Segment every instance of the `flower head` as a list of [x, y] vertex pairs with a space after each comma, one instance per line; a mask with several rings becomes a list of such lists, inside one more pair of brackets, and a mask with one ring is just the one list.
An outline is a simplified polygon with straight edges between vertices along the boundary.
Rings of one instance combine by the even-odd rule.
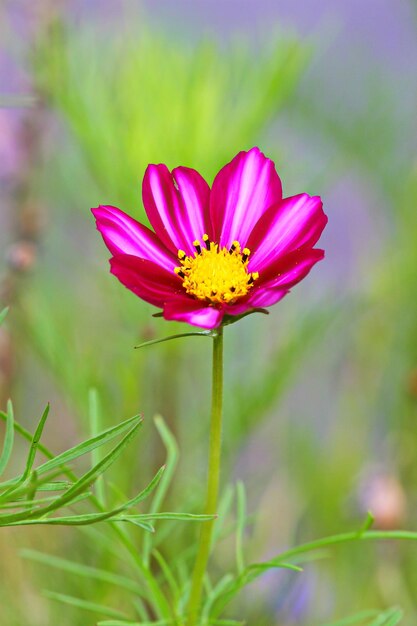
[[283, 199], [281, 183], [273, 162], [255, 148], [247, 152], [241, 152], [217, 174], [211, 188], [197, 171], [184, 167], [175, 168], [171, 173], [164, 164], [147, 166], [143, 183], [143, 203], [153, 231], [115, 207], [103, 206], [92, 209], [98, 229], [111, 253], [111, 272], [128, 288], [144, 300], [162, 309], [164, 319], [184, 321], [196, 326], [209, 329], [217, 327], [232, 316], [240, 316], [254, 309], [273, 305], [285, 296], [293, 286], [305, 277], [316, 262], [323, 258], [325, 251], [314, 248], [327, 222], [320, 197], [303, 194]]

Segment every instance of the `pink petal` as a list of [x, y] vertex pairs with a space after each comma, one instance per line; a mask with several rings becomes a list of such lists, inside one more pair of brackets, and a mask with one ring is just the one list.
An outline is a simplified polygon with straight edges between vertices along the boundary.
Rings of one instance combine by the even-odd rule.
[[188, 256], [196, 251], [192, 245], [194, 240], [200, 240], [203, 234], [210, 230], [208, 213], [209, 195], [210, 190], [206, 182], [197, 171], [184, 167], [177, 167], [171, 174], [165, 164], [149, 165], [145, 173], [142, 192], [144, 205], [150, 222], [156, 233], [167, 248], [176, 253], [180, 249], [184, 250]]
[[264, 307], [268, 307], [273, 305], [280, 301], [283, 297], [289, 293], [289, 289], [270, 289], [261, 287], [253, 293], [252, 297], [248, 301], [248, 306], [250, 303], [250, 308]]
[[311, 197], [305, 193], [282, 200], [280, 204], [272, 207], [259, 219], [250, 235], [247, 246], [251, 251], [250, 263], [248, 267], [249, 271], [257, 271], [261, 272], [264, 267], [272, 262], [280, 256], [300, 247], [312, 247], [318, 240], [327, 222], [327, 218], [322, 209], [321, 198], [317, 196]]
[[200, 301], [184, 296], [178, 296], [180, 297], [172, 298], [165, 303], [163, 312], [165, 320], [173, 320], [186, 322], [192, 325], [207, 329], [212, 329], [219, 326], [223, 318], [224, 312], [209, 305], [205, 305]]
[[256, 147], [247, 152], [241, 152], [218, 173], [214, 181], [210, 198], [210, 209], [215, 240], [223, 246], [229, 247], [234, 240], [238, 240], [243, 248], [246, 244], [247, 240], [255, 224], [268, 208], [282, 199], [282, 187], [273, 162], [267, 158]]
[[115, 207], [109, 206], [99, 206], [99, 207], [91, 209], [96, 219], [97, 228], [101, 234], [105, 243], [110, 251], [114, 255], [118, 255], [122, 253], [136, 256], [153, 261], [168, 270], [172, 270], [177, 264], [177, 260], [163, 245], [155, 234], [150, 229], [133, 219], [122, 211]]
[[246, 298], [239, 301], [235, 304], [225, 306], [225, 313], [232, 315], [240, 315], [251, 309], [258, 307], [267, 307], [272, 305], [279, 301], [289, 292], [290, 288], [302, 280], [309, 272], [315, 264], [324, 257], [324, 251], [319, 249], [309, 249], [305, 250], [297, 250], [282, 257], [273, 264], [264, 269], [253, 289]]
[[315, 264], [324, 258], [324, 251], [320, 249], [302, 249], [291, 252], [279, 258], [273, 263], [264, 268], [260, 275], [258, 284], [266, 288], [283, 288], [288, 289], [296, 284], [305, 278]]
[[162, 307], [166, 300], [173, 298], [181, 292], [181, 281], [174, 272], [169, 272], [153, 262], [130, 255], [122, 254], [114, 257], [110, 260], [111, 269], [111, 273], [117, 277], [121, 283], [142, 299], [158, 307]]

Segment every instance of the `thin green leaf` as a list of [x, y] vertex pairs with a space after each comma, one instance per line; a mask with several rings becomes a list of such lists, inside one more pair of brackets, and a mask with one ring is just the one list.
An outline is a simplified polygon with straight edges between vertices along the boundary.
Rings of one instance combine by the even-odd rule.
[[30, 447], [25, 468], [22, 478], [24, 480], [28, 477], [33, 466], [39, 444], [47, 418], [49, 413], [50, 407], [49, 403], [48, 403], [40, 419], [34, 434]]
[[[60, 496], [48, 506], [37, 509], [26, 514], [22, 512], [11, 515], [0, 515], [0, 525], [8, 525], [13, 522], [26, 521], [42, 517], [51, 512], [70, 504], [72, 500], [85, 490], [96, 480], [97, 476], [104, 472], [120, 455], [123, 450], [137, 433], [142, 421], [137, 420], [136, 423], [116, 446], [95, 466], [74, 483], [70, 487], [65, 493]], [[108, 513], [90, 514], [100, 516], [100, 521], [115, 514], [113, 512]], [[49, 520], [50, 523], [57, 524], [60, 521]], [[87, 521], [83, 521], [80, 523], [92, 523]], [[45, 520], [40, 523], [47, 523]], [[87, 516], [77, 516], [80, 518]], [[77, 523], [74, 519], [73, 523]]]
[[403, 610], [396, 608], [392, 608], [378, 616], [378, 617], [369, 624], [369, 626], [396, 626], [401, 620], [403, 616]]
[[161, 513], [155, 513], [132, 515], [120, 517], [115, 518], [114, 521], [120, 521], [165, 520], [189, 521], [198, 522], [203, 522], [210, 521], [217, 518], [217, 515], [194, 514], [188, 513], [165, 512]]
[[218, 508], [218, 520], [214, 528], [213, 537], [213, 545], [221, 538], [223, 538], [224, 527], [224, 523], [231, 509], [234, 499], [235, 491], [231, 485], [227, 485], [222, 494]]
[[105, 620], [101, 622], [97, 622], [97, 626], [169, 626], [170, 624], [174, 624], [178, 623], [171, 619], [160, 619], [155, 622], [132, 622], [128, 620], [122, 620], [124, 621], [116, 620]]
[[139, 584], [127, 577], [114, 574], [112, 572], [78, 563], [33, 550], [27, 549], [23, 549], [20, 553], [22, 558], [46, 565], [50, 567], [74, 574], [89, 579], [93, 579], [108, 583], [127, 590], [138, 595], [142, 595], [141, 587]]
[[[275, 568], [276, 564], [271, 564], [271, 562], [265, 563], [253, 564], [245, 568], [241, 575], [231, 582], [213, 603], [213, 607], [210, 613], [210, 618], [217, 617], [221, 613], [224, 608], [238, 592], [268, 570]], [[283, 562], [278, 565], [279, 568], [288, 569], [294, 571], [300, 572], [302, 569], [292, 564]]]
[[246, 622], [242, 621], [232, 620], [225, 619], [223, 620], [211, 620], [208, 622], [208, 626], [244, 626]]
[[47, 417], [48, 417], [50, 406], [48, 403], [41, 417], [31, 441], [24, 472], [19, 479], [6, 490], [1, 496], [0, 500], [8, 499], [19, 487], [23, 483], [27, 480], [32, 469], [36, 454]]
[[[113, 517], [111, 513], [90, 513], [92, 514], [76, 515], [57, 517], [34, 518], [23, 519], [6, 523], [0, 520], [0, 525], [5, 527], [10, 526], [44, 525], [58, 526], [62, 525], [69, 526], [85, 526], [102, 522], [107, 521], [111, 522], [116, 521], [131, 521], [128, 519], [121, 520]], [[154, 532], [154, 528], [150, 525], [137, 519], [133, 521], [141, 528], [150, 532]]]
[[[0, 496], [0, 502], [10, 498], [17, 499], [28, 494], [32, 489], [35, 481], [37, 490], [42, 490], [43, 485], [57, 485], [56, 491], [61, 490], [58, 486], [61, 483], [70, 486], [72, 482], [54, 481], [52, 480], [63, 473], [60, 467], [59, 469], [40, 479], [35, 470], [30, 476], [30, 480], [23, 482], [21, 480], [21, 476], [13, 478], [12, 480], [3, 482], [0, 487], [8, 487]], [[52, 487], [46, 490], [52, 491]]]
[[213, 331], [202, 331], [200, 332], [192, 332], [176, 334], [166, 337], [147, 341], [135, 346], [135, 349], [139, 349], [144, 347], [161, 343], [169, 341], [180, 338], [195, 336], [213, 337]]
[[7, 307], [2, 310], [1, 309], [0, 316], [0, 326], [3, 323], [8, 313], [9, 309], [9, 307]]
[[114, 521], [121, 521], [128, 522], [134, 525], [143, 529], [145, 529], [152, 533], [155, 533], [155, 528], [151, 524], [135, 519], [131, 519], [130, 517], [122, 520], [111, 520]]
[[374, 531], [370, 530], [365, 532], [360, 535], [356, 532], [351, 532], [334, 535], [324, 538], [299, 545], [284, 552], [279, 556], [269, 562], [271, 563], [280, 564], [281, 562], [303, 553], [314, 551], [326, 547], [343, 543], [371, 540], [370, 541], [391, 539], [392, 540], [406, 540], [417, 541], [417, 532], [397, 530], [391, 531]]
[[14, 418], [13, 407], [10, 399], [7, 404], [7, 414], [6, 429], [2, 453], [0, 457], [0, 476], [2, 475], [7, 466], [12, 452], [14, 441]]
[[361, 623], [368, 619], [373, 618], [378, 615], [378, 611], [374, 610], [367, 610], [345, 618], [329, 623], [327, 623], [323, 626], [352, 626], [356, 624]]
[[233, 583], [234, 579], [233, 575], [229, 573], [222, 577], [220, 580], [207, 596], [207, 598], [204, 604], [202, 612], [202, 619], [203, 623], [209, 621], [209, 619], [211, 608], [219, 596], [223, 593], [225, 589], [230, 588], [230, 585]]
[[361, 527], [358, 532], [358, 536], [359, 538], [367, 531], [373, 526], [375, 519], [371, 512], [369, 511], [368, 510], [367, 515], [367, 516]]
[[[89, 415], [90, 429], [92, 437], [96, 437], [101, 431], [101, 417], [99, 407], [99, 399], [97, 390], [93, 388], [89, 390]], [[99, 476], [96, 482], [96, 495], [99, 502], [105, 507], [106, 501], [103, 476]], [[96, 465], [102, 457], [100, 447], [96, 447], [91, 452], [92, 466]]]
[[71, 596], [50, 591], [44, 591], [43, 594], [48, 598], [69, 605], [89, 611], [101, 614], [105, 616], [116, 618], [128, 619], [126, 615], [120, 611], [105, 606], [97, 603], [95, 603]]
[[[33, 437], [31, 433], [17, 422], [14, 422], [14, 430], [22, 436], [26, 441], [31, 442]], [[42, 452], [46, 458], [52, 459], [54, 457], [53, 453], [46, 448], [46, 447], [41, 444], [38, 445], [38, 450]], [[0, 410], [0, 417], [3, 421], [7, 422], [7, 414]]]
[[125, 421], [102, 432], [98, 435], [87, 440], [79, 444], [57, 456], [56, 456], [37, 468], [38, 475], [55, 468], [68, 463], [93, 450], [99, 446], [101, 446], [107, 443], [129, 428], [133, 425], [136, 427], [142, 425], [142, 417], [137, 415]]
[[155, 549], [151, 552], [153, 556], [159, 565], [171, 591], [173, 602], [175, 605], [177, 604], [181, 594], [179, 587], [172, 572], [172, 571], [167, 562], [160, 552]]
[[244, 532], [246, 524], [246, 497], [245, 488], [243, 482], [239, 481], [236, 488], [237, 496], [237, 519], [236, 542], [236, 562], [238, 574], [242, 574], [245, 568], [244, 561], [244, 549], [243, 544]]
[[54, 482], [50, 482], [40, 483], [37, 488], [37, 491], [43, 491], [48, 492], [57, 491], [63, 491], [68, 489], [73, 483], [66, 481], [52, 481]]
[[[164, 444], [167, 453], [166, 470], [158, 486], [151, 504], [149, 513], [154, 513], [158, 512], [164, 499], [168, 489], [171, 483], [178, 459], [178, 447], [175, 439], [160, 415], [154, 416], [154, 422]], [[143, 545], [143, 559], [145, 564], [149, 564], [149, 557], [152, 547], [152, 535], [145, 535]]]
[[[51, 497], [39, 498], [32, 500], [23, 499], [21, 500], [8, 502], [7, 504], [1, 504], [0, 509], [6, 509], [19, 508], [23, 507], [26, 508], [29, 506], [34, 506], [45, 503], [50, 502], [56, 499], [56, 496], [49, 496]], [[71, 502], [72, 505], [78, 502], [86, 499], [90, 497], [92, 493], [83, 493]]]

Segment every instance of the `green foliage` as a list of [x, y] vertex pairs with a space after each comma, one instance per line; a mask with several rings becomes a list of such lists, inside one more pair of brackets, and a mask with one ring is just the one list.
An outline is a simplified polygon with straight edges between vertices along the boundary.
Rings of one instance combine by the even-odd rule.
[[[205, 521], [211, 517], [177, 513], [127, 514], [126, 511], [134, 507], [147, 497], [154, 490], [161, 478], [164, 468], [160, 469], [146, 488], [133, 498], [110, 510], [97, 512], [56, 516], [50, 515], [62, 509], [72, 507], [75, 503], [88, 498], [96, 508], [102, 508], [100, 501], [88, 490], [116, 460], [136, 435], [142, 424], [142, 418], [138, 416], [129, 419], [96, 435], [58, 455], [54, 456], [39, 443], [49, 412], [49, 404], [43, 413], [33, 436], [14, 422], [12, 405], [9, 401], [7, 413], [0, 412], [0, 418], [6, 422], [6, 431], [3, 450], [0, 460], [1, 473], [5, 470], [12, 453], [15, 429], [30, 442], [25, 468], [21, 475], [0, 483], [0, 504], [2, 509], [11, 509], [9, 513], [0, 513], [0, 526], [43, 525], [85, 525], [105, 521], [132, 522], [149, 531], [153, 530], [149, 522], [158, 519], [172, 519]], [[88, 453], [94, 452], [120, 435], [123, 435], [118, 443], [106, 454], [94, 463], [91, 469], [78, 478], [69, 467], [72, 462]], [[38, 448], [50, 459], [33, 469]], [[44, 498], [36, 498], [36, 493], [45, 491], [59, 492], [55, 496]], [[65, 476], [70, 481], [54, 480], [61, 475]]]
[[362, 626], [395, 626], [400, 623], [404, 614], [402, 610], [395, 607], [383, 612], [375, 611], [365, 611], [350, 617], [339, 620], [338, 621], [326, 624], [325, 626], [355, 626], [353, 625]]

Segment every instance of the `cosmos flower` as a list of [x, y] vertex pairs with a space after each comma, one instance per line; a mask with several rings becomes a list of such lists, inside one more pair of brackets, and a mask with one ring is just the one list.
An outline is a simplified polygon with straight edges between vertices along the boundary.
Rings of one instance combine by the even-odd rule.
[[323, 258], [325, 251], [314, 248], [327, 221], [320, 197], [303, 194], [283, 199], [281, 183], [273, 162], [255, 147], [247, 152], [241, 152], [216, 175], [211, 189], [197, 170], [179, 166], [170, 172], [164, 164], [148, 165], [143, 182], [143, 203], [153, 231], [115, 207], [103, 206], [92, 209], [99, 230], [112, 256], [110, 261], [111, 271], [124, 285], [142, 299], [161, 309], [165, 319], [183, 321], [202, 328], [211, 329], [258, 308], [269, 307], [283, 298], [293, 286], [305, 277], [316, 262]]

